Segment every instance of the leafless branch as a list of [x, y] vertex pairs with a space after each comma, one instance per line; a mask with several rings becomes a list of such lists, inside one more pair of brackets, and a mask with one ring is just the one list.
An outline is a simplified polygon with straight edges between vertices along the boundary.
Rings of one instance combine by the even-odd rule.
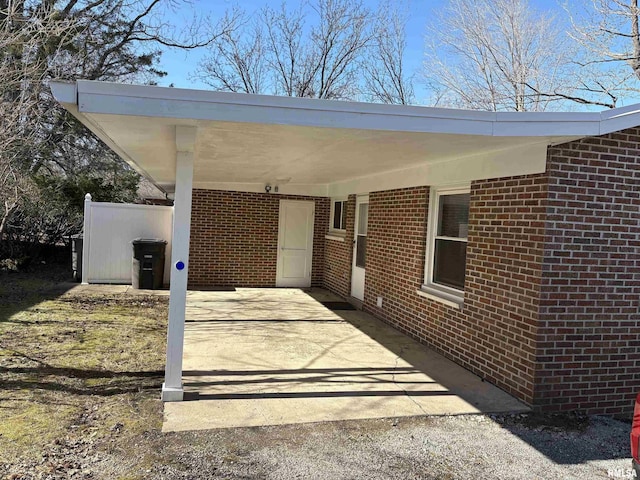
[[[64, 223], [64, 217], [46, 220], [49, 208], [39, 213], [35, 207], [31, 219], [24, 211], [25, 204], [40, 205], [44, 200], [38, 195], [42, 178], [70, 179], [82, 172], [101, 173], [119, 160], [100, 141], [66, 113], [53, 99], [48, 87], [50, 79], [89, 79], [148, 82], [163, 74], [158, 68], [159, 50], [165, 47], [190, 49], [206, 45], [235, 28], [235, 17], [229, 16], [214, 24], [199, 15], [184, 30], [170, 26], [168, 11], [181, 9], [188, 0], [0, 0], [0, 146], [0, 241], [9, 228], [23, 232], [29, 222], [39, 228], [45, 220], [52, 222], [50, 232], [60, 232]], [[211, 26], [206, 32], [202, 27], [205, 22]], [[35, 238], [42, 233], [32, 232]]]
[[573, 62], [581, 68], [577, 75], [584, 83], [592, 85], [585, 91], [591, 95], [587, 98], [593, 105], [617, 103], [630, 96], [637, 98], [640, 88], [640, 41], [638, 0], [591, 0], [580, 5], [565, 3], [564, 8], [572, 26], [569, 35], [580, 49]]
[[[551, 100], [568, 100], [572, 102], [584, 105], [590, 105], [601, 106], [605, 108], [615, 108], [617, 97], [610, 95], [612, 102], [603, 102], [583, 97], [573, 95], [569, 95], [556, 90], [552, 93], [543, 92], [531, 85], [527, 85], [527, 88], [531, 89], [536, 95], [548, 98]], [[595, 91], [592, 89], [586, 89], [586, 91]]]
[[555, 107], [554, 98], [538, 93], [560, 90], [571, 90], [571, 74], [570, 70], [571, 48], [554, 18], [534, 10], [527, 0], [479, 0], [472, 2], [461, 0], [450, 0], [447, 7], [431, 21], [428, 35], [427, 52], [424, 67], [424, 76], [427, 84], [437, 94], [438, 102], [450, 106], [487, 110], [537, 111]]
[[407, 74], [405, 66], [406, 46], [406, 26], [408, 11], [401, 12], [397, 6], [388, 0], [381, 5], [377, 13], [373, 36], [373, 41], [366, 60], [362, 63], [365, 85], [364, 90], [365, 96], [374, 101], [395, 104], [409, 104], [414, 103], [414, 91], [412, 83], [413, 77]]
[[[309, 3], [303, 2], [293, 9], [285, 1], [277, 8], [267, 6], [252, 14], [243, 12], [237, 29], [216, 39], [208, 48], [208, 54], [193, 75], [216, 89], [250, 93], [267, 93], [291, 96], [350, 100], [362, 96], [379, 101], [397, 103], [410, 103], [413, 98], [411, 80], [404, 70], [404, 21], [392, 9], [389, 2], [376, 14], [365, 7], [361, 0], [315, 0]], [[383, 10], [390, 16], [384, 17]]]

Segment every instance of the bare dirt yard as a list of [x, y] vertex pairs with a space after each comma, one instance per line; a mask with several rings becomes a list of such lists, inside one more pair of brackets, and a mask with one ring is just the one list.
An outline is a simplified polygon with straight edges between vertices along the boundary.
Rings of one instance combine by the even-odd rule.
[[431, 417], [368, 420], [162, 434], [162, 405], [158, 398], [164, 365], [167, 298], [154, 296], [69, 294], [72, 284], [65, 283], [66, 273], [52, 269], [46, 273], [0, 274], [0, 478], [13, 479], [328, 479], [419, 479], [555, 479], [632, 478], [628, 456], [629, 423], [606, 418], [571, 415], [538, 415]]

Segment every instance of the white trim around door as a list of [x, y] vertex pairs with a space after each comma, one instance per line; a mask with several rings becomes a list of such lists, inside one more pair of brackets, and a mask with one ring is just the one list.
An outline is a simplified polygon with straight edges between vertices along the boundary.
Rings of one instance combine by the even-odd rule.
[[311, 201], [287, 200], [280, 200], [276, 285], [278, 287], [292, 287], [305, 288], [311, 286], [315, 208], [315, 202]]
[[354, 232], [351, 289], [351, 296], [356, 299], [362, 301], [364, 300], [365, 278], [366, 251], [367, 243], [368, 215], [369, 199], [368, 195], [357, 196], [356, 203]]

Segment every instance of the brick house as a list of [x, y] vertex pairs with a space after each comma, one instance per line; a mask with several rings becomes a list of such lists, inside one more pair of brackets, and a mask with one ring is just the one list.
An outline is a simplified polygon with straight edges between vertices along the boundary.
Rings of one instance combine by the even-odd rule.
[[602, 113], [495, 113], [256, 96], [79, 81], [74, 84], [53, 83], [54, 95], [64, 106], [142, 174], [175, 197], [169, 338], [164, 400], [182, 400], [181, 374], [182, 334], [187, 286], [323, 287], [359, 304], [362, 308], [531, 405], [549, 411], [581, 410], [590, 413], [627, 414], [640, 385], [640, 107], [633, 106]]

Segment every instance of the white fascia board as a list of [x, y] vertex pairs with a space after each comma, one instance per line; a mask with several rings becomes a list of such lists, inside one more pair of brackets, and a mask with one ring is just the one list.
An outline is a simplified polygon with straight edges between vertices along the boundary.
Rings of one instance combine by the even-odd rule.
[[53, 81], [55, 82], [50, 82], [50, 87], [53, 95], [56, 101], [66, 106], [71, 105], [76, 108], [77, 104], [77, 84], [70, 82], [57, 82]]
[[[424, 107], [375, 104], [207, 91], [89, 81], [77, 81], [75, 85], [79, 113], [95, 113], [148, 116], [180, 119], [242, 122], [378, 130], [497, 136], [561, 136], [565, 135], [592, 136], [640, 125], [640, 105], [632, 105], [599, 113], [583, 112], [486, 112]], [[57, 100], [67, 105], [73, 95], [72, 85], [52, 81], [52, 90]]]
[[600, 134], [606, 134], [611, 133], [640, 125], [640, 105], [637, 104], [601, 112], [601, 123]]
[[632, 114], [640, 112], [640, 104], [633, 104], [625, 106], [606, 110], [599, 112], [601, 119], [608, 119], [616, 117], [621, 116]]
[[261, 105], [244, 103], [208, 102], [185, 100], [159, 100], [154, 98], [128, 97], [115, 98], [107, 95], [79, 93], [79, 112], [84, 113], [149, 116], [182, 120], [184, 124], [191, 124], [195, 121], [212, 121], [317, 127], [429, 133], [448, 133], [453, 134], [492, 135], [492, 121], [441, 116], [421, 116], [401, 114], [385, 114], [362, 111], [331, 110], [310, 108], [301, 105], [295, 108], [272, 105]]
[[487, 112], [425, 107], [376, 104], [206, 91], [88, 81], [77, 81], [79, 112], [174, 118], [189, 124], [198, 120], [239, 122], [375, 130], [496, 136], [524, 136], [537, 137], [574, 136], [591, 136], [640, 125], [640, 107], [636, 105], [600, 113], [584, 112]]
[[[79, 93], [131, 97], [150, 98], [160, 100], [178, 100], [209, 103], [250, 105], [266, 107], [274, 107], [342, 112], [382, 114], [388, 114], [391, 109], [396, 113], [410, 116], [440, 116], [470, 120], [493, 121], [496, 114], [492, 112], [417, 106], [378, 104], [361, 102], [328, 100], [307, 98], [267, 95], [262, 95], [187, 89], [121, 84], [117, 83], [79, 80], [77, 84]], [[424, 115], [427, 110], [432, 112], [428, 115]]]
[[493, 136], [502, 136], [536, 137], [545, 136], [580, 136], [578, 137], [600, 135], [601, 118], [599, 113], [583, 112], [501, 112], [496, 115]]

